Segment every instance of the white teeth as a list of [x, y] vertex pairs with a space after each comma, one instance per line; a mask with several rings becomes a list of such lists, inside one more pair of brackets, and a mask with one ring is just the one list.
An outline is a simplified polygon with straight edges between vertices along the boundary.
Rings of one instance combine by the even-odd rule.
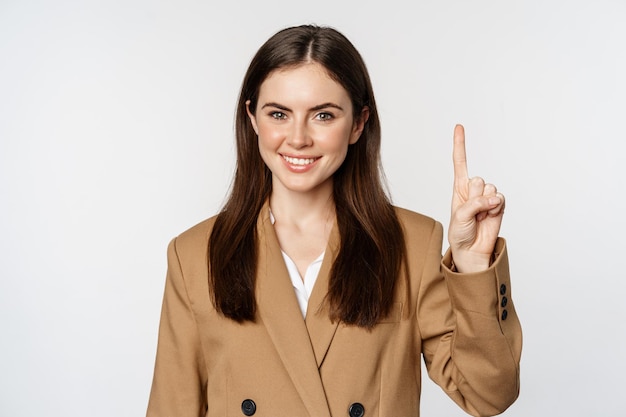
[[295, 165], [307, 165], [312, 163], [317, 159], [313, 158], [295, 158], [283, 155], [283, 158], [289, 163]]

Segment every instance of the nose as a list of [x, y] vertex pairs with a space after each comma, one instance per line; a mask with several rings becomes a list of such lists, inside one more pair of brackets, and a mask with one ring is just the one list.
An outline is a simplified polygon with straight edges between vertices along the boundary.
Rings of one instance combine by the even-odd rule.
[[295, 122], [292, 127], [288, 133], [287, 142], [290, 146], [296, 149], [301, 149], [311, 145], [312, 141], [309, 130], [306, 125], [306, 122]]

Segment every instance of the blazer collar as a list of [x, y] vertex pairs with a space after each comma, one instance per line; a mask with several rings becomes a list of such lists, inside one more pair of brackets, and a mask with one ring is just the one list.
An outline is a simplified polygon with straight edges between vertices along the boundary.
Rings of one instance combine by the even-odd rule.
[[[258, 308], [258, 318], [265, 327], [282, 361], [310, 415], [330, 417], [330, 412], [318, 367], [327, 350], [336, 326], [329, 322], [327, 314], [311, 314], [311, 319], [307, 313], [307, 323], [303, 319], [269, 214], [269, 206], [267, 202], [259, 214], [257, 223], [258, 243], [258, 266], [256, 286], [256, 296]], [[326, 255], [309, 304], [309, 310], [324, 297], [327, 286], [327, 278], [323, 278], [329, 267]], [[307, 324], [312, 327], [307, 330]]]
[[322, 366], [323, 361], [332, 341], [338, 326], [338, 322], [332, 323], [329, 318], [329, 310], [328, 305], [325, 301], [329, 285], [330, 271], [338, 252], [340, 239], [338, 230], [335, 225], [332, 229], [322, 265], [317, 279], [312, 291], [308, 304], [307, 312], [305, 321], [314, 351], [318, 368]]

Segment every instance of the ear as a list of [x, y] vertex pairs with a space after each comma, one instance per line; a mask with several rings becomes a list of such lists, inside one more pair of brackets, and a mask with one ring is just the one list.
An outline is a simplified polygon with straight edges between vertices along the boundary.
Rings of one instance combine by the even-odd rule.
[[369, 114], [370, 114], [368, 106], [364, 106], [360, 114], [355, 117], [355, 121], [351, 132], [349, 144], [353, 144], [357, 142], [361, 136], [365, 125], [369, 118]]
[[246, 107], [246, 111], [255, 132], [258, 136], [258, 128], [255, 115], [250, 111], [250, 105], [251, 101], [249, 100], [248, 99], [245, 103]]

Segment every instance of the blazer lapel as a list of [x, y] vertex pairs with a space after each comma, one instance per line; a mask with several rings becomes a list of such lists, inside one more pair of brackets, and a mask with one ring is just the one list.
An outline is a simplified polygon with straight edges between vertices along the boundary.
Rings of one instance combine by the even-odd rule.
[[257, 230], [259, 239], [258, 270], [256, 288], [258, 311], [259, 317], [273, 342], [293, 383], [310, 415], [330, 417], [330, 412], [310, 339], [280, 249], [269, 215], [269, 208], [267, 203], [259, 215]]
[[323, 361], [332, 341], [338, 326], [338, 322], [332, 323], [329, 318], [329, 310], [327, 305], [324, 301], [328, 290], [330, 271], [337, 254], [339, 247], [339, 233], [336, 225], [331, 232], [321, 268], [309, 300], [306, 317], [305, 321], [313, 348], [318, 369], [322, 365]]

